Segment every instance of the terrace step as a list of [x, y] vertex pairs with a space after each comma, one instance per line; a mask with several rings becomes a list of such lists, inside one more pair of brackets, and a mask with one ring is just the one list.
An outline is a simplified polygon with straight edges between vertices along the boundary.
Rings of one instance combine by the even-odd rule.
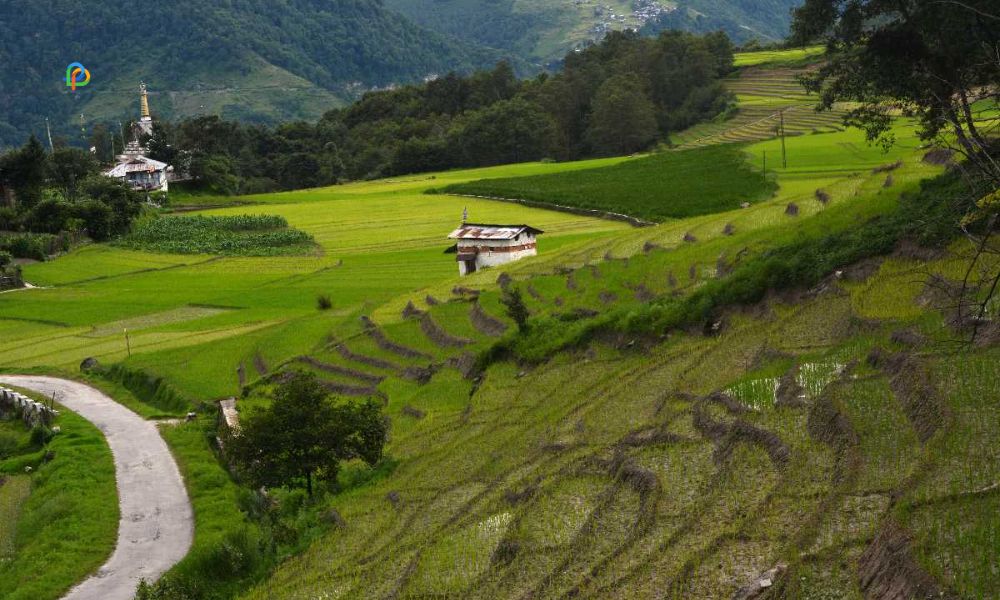
[[504, 334], [508, 330], [508, 325], [501, 320], [487, 313], [477, 300], [470, 303], [469, 314], [469, 320], [476, 329], [485, 335], [493, 337], [498, 337]]
[[293, 360], [327, 373], [331, 373], [358, 380], [370, 385], [377, 385], [383, 381], [387, 376], [375, 375], [363, 371], [321, 361], [309, 356], [299, 356]]
[[456, 336], [451, 334], [433, 319], [430, 313], [424, 312], [419, 316], [420, 326], [425, 336], [433, 343], [442, 348], [461, 348], [474, 343], [474, 340]]
[[378, 346], [384, 350], [398, 355], [405, 358], [425, 359], [429, 360], [433, 358], [430, 354], [406, 346], [393, 341], [387, 337], [383, 330], [367, 317], [362, 317], [362, 321], [365, 331], [375, 342]]
[[346, 360], [355, 362], [372, 367], [399, 372], [403, 370], [402, 366], [387, 360], [354, 352], [343, 343], [336, 343], [333, 347], [338, 353], [342, 357]]

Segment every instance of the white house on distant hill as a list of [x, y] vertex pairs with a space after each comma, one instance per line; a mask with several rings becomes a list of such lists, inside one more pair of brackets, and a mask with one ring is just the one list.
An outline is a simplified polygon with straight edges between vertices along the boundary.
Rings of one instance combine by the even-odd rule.
[[468, 275], [484, 267], [491, 267], [537, 255], [536, 236], [545, 232], [527, 225], [508, 225], [464, 223], [447, 237], [458, 242], [447, 251], [456, 253], [460, 276]]
[[118, 179], [129, 185], [132, 189], [148, 192], [168, 192], [168, 175], [173, 169], [168, 164], [147, 157], [148, 150], [141, 142], [142, 138], [152, 135], [153, 127], [145, 83], [140, 83], [141, 118], [132, 129], [132, 138], [125, 147], [123, 153], [117, 157], [118, 164], [104, 172], [106, 176]]

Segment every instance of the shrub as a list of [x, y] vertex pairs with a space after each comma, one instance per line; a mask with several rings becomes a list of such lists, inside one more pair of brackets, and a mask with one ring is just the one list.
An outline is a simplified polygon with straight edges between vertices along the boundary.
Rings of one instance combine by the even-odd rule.
[[262, 560], [262, 550], [259, 544], [258, 537], [247, 529], [243, 529], [227, 534], [219, 542], [196, 557], [195, 566], [204, 580], [229, 580], [242, 577], [251, 574]]
[[528, 327], [528, 319], [530, 313], [518, 288], [505, 288], [500, 301], [506, 308], [506, 314], [517, 324], [519, 331], [526, 331]]
[[41, 447], [47, 444], [56, 435], [53, 431], [47, 427], [39, 425], [32, 428], [30, 436], [30, 442], [32, 446]]
[[20, 444], [17, 436], [8, 432], [0, 432], [0, 459], [5, 459], [13, 455], [17, 451]]
[[5, 207], [0, 207], [0, 231], [5, 230], [12, 231], [20, 228], [21, 224], [20, 218], [15, 208], [3, 206]]
[[72, 205], [59, 197], [51, 197], [43, 200], [34, 206], [28, 214], [25, 223], [28, 229], [32, 231], [56, 234], [66, 229], [66, 222], [72, 217], [73, 209]]
[[48, 234], [37, 234], [25, 233], [4, 236], [0, 236], [0, 250], [6, 251], [16, 258], [23, 258], [44, 261], [48, 257], [50, 247], [54, 246], [55, 236]]
[[110, 238], [114, 232], [114, 213], [110, 207], [98, 200], [87, 200], [74, 206], [74, 215], [81, 220], [88, 235], [95, 241], [104, 241]]
[[332, 306], [332, 301], [329, 295], [323, 294], [317, 295], [317, 308], [322, 311], [329, 310]]

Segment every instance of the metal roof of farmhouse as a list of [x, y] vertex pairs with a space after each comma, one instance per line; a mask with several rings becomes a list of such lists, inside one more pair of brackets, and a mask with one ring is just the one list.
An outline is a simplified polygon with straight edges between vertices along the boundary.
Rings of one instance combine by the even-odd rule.
[[524, 233], [540, 234], [545, 232], [541, 230], [527, 225], [508, 225], [465, 223], [450, 234], [448, 238], [453, 239], [470, 240], [479, 240], [483, 239], [494, 240], [510, 240], [516, 238], [519, 234]]

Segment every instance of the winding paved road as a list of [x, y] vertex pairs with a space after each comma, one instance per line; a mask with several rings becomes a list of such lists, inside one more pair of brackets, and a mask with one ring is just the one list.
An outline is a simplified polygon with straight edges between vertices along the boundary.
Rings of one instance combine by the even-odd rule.
[[72, 589], [63, 600], [131, 600], [140, 579], [154, 580], [184, 557], [191, 546], [193, 535], [193, 514], [184, 484], [175, 461], [153, 422], [147, 421], [97, 390], [78, 382], [42, 376], [5, 376], [0, 376], [0, 383], [28, 389], [50, 397], [55, 391], [57, 401], [97, 426], [105, 435], [114, 457], [120, 509], [120, 518], [116, 548], [108, 561], [93, 575]]

